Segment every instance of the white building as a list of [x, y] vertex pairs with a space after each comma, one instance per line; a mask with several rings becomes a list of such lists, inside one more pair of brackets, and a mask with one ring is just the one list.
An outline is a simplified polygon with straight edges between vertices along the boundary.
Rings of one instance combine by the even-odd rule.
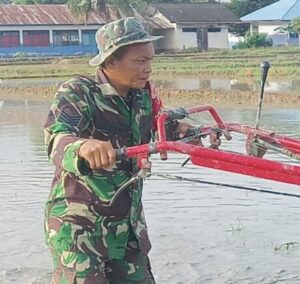
[[284, 33], [280, 32], [280, 28], [286, 28], [292, 20], [297, 17], [300, 17], [300, 0], [281, 0], [251, 13], [241, 18], [242, 21], [250, 23], [251, 31], [255, 31], [261, 33], [266, 33], [273, 41], [273, 45], [281, 45], [298, 44], [298, 39], [299, 35], [294, 33], [295, 34]]
[[[105, 24], [108, 20], [104, 13], [100, 11], [91, 11], [86, 19], [83, 17], [79, 18], [72, 14], [66, 5], [0, 5], [0, 57], [11, 57], [20, 54], [27, 56], [51, 56], [93, 54], [98, 52], [97, 46], [95, 40], [95, 34], [98, 28]], [[139, 15], [152, 34], [157, 35], [163, 35], [165, 38], [157, 42], [155, 47], [159, 51], [178, 51], [190, 48], [198, 50], [217, 49], [224, 49], [229, 48], [228, 37], [228, 25], [240, 21], [237, 17], [222, 4], [218, 3], [200, 3], [198, 4], [159, 4], [152, 7], [148, 16], [143, 18]]]
[[239, 22], [239, 18], [236, 16], [222, 4], [217, 3], [173, 4], [170, 3], [166, 4], [158, 4], [150, 11], [152, 20], [153, 22], [157, 21], [165, 23], [165, 29], [155, 29], [151, 32], [158, 35], [162, 35], [166, 38], [157, 42], [157, 50], [163, 50], [175, 51], [193, 48], [200, 50], [217, 49], [225, 49], [229, 48], [228, 35], [228, 25]]

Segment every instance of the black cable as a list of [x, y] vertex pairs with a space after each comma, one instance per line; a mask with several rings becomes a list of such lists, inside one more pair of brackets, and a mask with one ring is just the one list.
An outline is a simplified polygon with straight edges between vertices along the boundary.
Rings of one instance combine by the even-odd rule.
[[249, 187], [236, 185], [232, 185], [223, 183], [206, 181], [200, 180], [199, 179], [185, 178], [180, 176], [164, 174], [152, 173], [150, 174], [153, 175], [164, 178], [171, 179], [175, 179], [181, 181], [189, 181], [204, 184], [219, 186], [230, 188], [240, 189], [244, 190], [257, 192], [271, 194], [286, 196], [300, 198], [300, 195], [291, 193], [279, 192], [270, 190], [260, 189]]

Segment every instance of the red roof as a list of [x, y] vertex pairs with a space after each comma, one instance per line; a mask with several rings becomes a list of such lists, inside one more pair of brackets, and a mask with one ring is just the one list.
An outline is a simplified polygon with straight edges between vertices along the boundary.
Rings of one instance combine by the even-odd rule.
[[[85, 24], [84, 17], [80, 18], [74, 16], [68, 8], [64, 5], [18, 5], [13, 4], [9, 5], [0, 5], [0, 25], [55, 25], [72, 25]], [[91, 25], [100, 25], [105, 24], [107, 20], [104, 14], [94, 11], [89, 14], [88, 19], [86, 24]]]

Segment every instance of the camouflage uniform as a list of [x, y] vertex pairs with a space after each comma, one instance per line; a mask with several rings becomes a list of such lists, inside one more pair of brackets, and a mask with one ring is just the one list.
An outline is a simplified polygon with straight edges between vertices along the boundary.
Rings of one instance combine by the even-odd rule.
[[[145, 89], [130, 89], [127, 98], [119, 96], [98, 67], [95, 79], [83, 76], [78, 76], [61, 85], [55, 97], [45, 125], [45, 141], [47, 146], [49, 159], [56, 167], [50, 195], [46, 204], [45, 217], [46, 241], [52, 254], [54, 266], [52, 283], [82, 283], [86, 284], [111, 283], [154, 283], [147, 255], [151, 247], [148, 237], [141, 199], [142, 195], [142, 181], [140, 180], [131, 185], [110, 203], [119, 187], [126, 183], [137, 171], [136, 162], [133, 158], [118, 162], [111, 170], [90, 171], [78, 154], [79, 147], [90, 138], [111, 142], [114, 148], [141, 144], [150, 142], [152, 123], [161, 106], [160, 100], [150, 94], [150, 85], [146, 83]], [[150, 42], [161, 38], [148, 35], [139, 21], [135, 18], [124, 18], [103, 26], [96, 34], [96, 39], [100, 53], [89, 62], [94, 66], [99, 66], [118, 48], [129, 44]]]
[[117, 95], [99, 68], [96, 81], [88, 77], [78, 76], [62, 84], [55, 97], [45, 125], [45, 138], [48, 149], [48, 156], [55, 165], [56, 169], [51, 192], [46, 205], [46, 220], [45, 225], [46, 241], [53, 255], [55, 270], [53, 275], [54, 283], [109, 283], [141, 283], [154, 283], [147, 255], [151, 247], [148, 237], [141, 199], [142, 193], [142, 181], [137, 182], [124, 191], [115, 201], [112, 206], [108, 206], [110, 201], [119, 187], [130, 179], [137, 170], [135, 161], [129, 159], [117, 162], [115, 167], [110, 170], [89, 171], [84, 162], [77, 155], [80, 145], [90, 138], [105, 140], [110, 140], [114, 148], [148, 143], [151, 137], [151, 133], [153, 114], [152, 105], [154, 101], [159, 106], [159, 99], [150, 96], [147, 89], [130, 89], [127, 100]]

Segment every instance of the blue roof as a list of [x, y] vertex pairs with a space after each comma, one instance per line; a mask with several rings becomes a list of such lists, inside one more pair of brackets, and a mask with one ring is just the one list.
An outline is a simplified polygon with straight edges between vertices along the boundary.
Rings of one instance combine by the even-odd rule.
[[290, 21], [294, 18], [296, 17], [300, 17], [300, 0], [281, 0], [258, 10], [246, 15], [242, 17], [241, 18], [242, 21], [274, 21], [278, 20], [283, 21]]

